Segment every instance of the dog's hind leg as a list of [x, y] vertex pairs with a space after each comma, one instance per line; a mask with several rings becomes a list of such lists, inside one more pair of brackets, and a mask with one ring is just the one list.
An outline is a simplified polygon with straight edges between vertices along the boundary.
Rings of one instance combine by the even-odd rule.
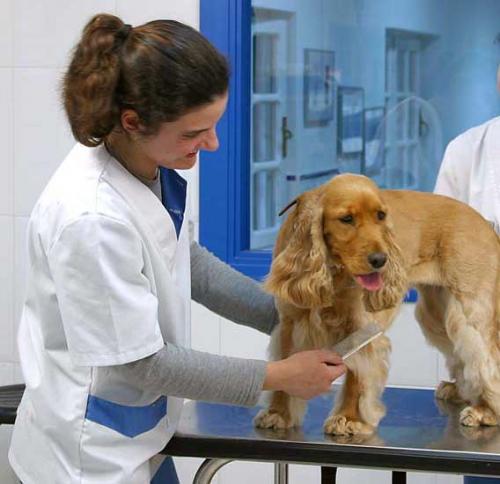
[[424, 285], [418, 285], [417, 288], [419, 295], [415, 310], [415, 316], [428, 343], [438, 349], [444, 357], [452, 381], [441, 381], [435, 392], [436, 398], [448, 401], [458, 402], [463, 401], [463, 397], [459, 393], [459, 386], [456, 382], [462, 380], [463, 370], [463, 364], [453, 354], [453, 344], [447, 333], [445, 323], [445, 316], [449, 298], [449, 291], [444, 287]]
[[494, 305], [491, 304], [492, 298], [488, 290], [484, 290], [471, 297], [450, 295], [445, 318], [446, 329], [449, 337], [453, 344], [454, 355], [463, 365], [463, 375], [457, 375], [457, 383], [460, 395], [471, 404], [462, 410], [459, 421], [465, 426], [498, 425], [500, 416], [500, 359], [497, 338], [497, 327], [495, 322]]
[[326, 434], [345, 435], [367, 434], [372, 433], [385, 413], [385, 408], [381, 401], [381, 396], [388, 376], [388, 361], [390, 350], [390, 340], [382, 335], [369, 345], [348, 359], [346, 363], [349, 369], [342, 389], [336, 400], [336, 404], [331, 414], [324, 423], [324, 429]]

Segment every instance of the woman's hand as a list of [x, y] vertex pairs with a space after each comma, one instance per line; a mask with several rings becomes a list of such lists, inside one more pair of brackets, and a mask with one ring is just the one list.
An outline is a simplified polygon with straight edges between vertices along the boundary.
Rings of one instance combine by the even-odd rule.
[[324, 350], [311, 350], [297, 353], [283, 360], [268, 363], [264, 383], [263, 390], [283, 391], [293, 396], [305, 399], [310, 399], [329, 391], [333, 381], [345, 373], [346, 368], [341, 357], [332, 351]]

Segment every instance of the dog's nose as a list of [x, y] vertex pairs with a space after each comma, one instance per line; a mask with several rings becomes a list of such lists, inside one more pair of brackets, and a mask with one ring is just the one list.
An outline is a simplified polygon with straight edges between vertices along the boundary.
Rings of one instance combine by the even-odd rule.
[[376, 252], [369, 255], [368, 256], [368, 260], [370, 264], [373, 268], [378, 269], [384, 266], [387, 260], [387, 255], [384, 253], [380, 252]]

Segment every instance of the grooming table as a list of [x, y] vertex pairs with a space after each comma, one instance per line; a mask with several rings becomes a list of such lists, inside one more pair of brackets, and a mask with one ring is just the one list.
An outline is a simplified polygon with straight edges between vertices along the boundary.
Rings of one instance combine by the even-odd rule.
[[[288, 480], [288, 463], [321, 465], [321, 484], [335, 484], [336, 467], [355, 467], [392, 470], [392, 484], [406, 483], [406, 471], [442, 472], [492, 477], [500, 475], [500, 427], [467, 428], [458, 424], [459, 407], [435, 401], [432, 390], [387, 388], [384, 394], [387, 412], [376, 433], [370, 436], [340, 437], [323, 435], [322, 425], [332, 406], [333, 394], [311, 400], [303, 427], [286, 431], [256, 430], [251, 422], [258, 410], [232, 406], [194, 402], [187, 403], [177, 432], [163, 452], [173, 456], [206, 458], [195, 477], [194, 484], [208, 484], [221, 466], [236, 460], [271, 462], [275, 465], [274, 484], [286, 484]], [[25, 385], [0, 386], [0, 424], [13, 424]]]
[[322, 430], [323, 422], [332, 407], [333, 395], [322, 396], [311, 401], [302, 427], [285, 431], [262, 430], [253, 427], [252, 420], [259, 409], [189, 401], [184, 407], [183, 415], [177, 432], [163, 452], [173, 456], [201, 457], [206, 459], [195, 476], [194, 484], [208, 484], [221, 467], [235, 460], [270, 462], [275, 464], [274, 484], [284, 484], [288, 482], [288, 463], [321, 465], [321, 484], [335, 484], [337, 467], [355, 467], [392, 470], [392, 484], [406, 483], [406, 471], [438, 472], [495, 477], [500, 475], [500, 427], [466, 428], [458, 423], [459, 407], [436, 401], [432, 390], [420, 389], [387, 388], [384, 394], [384, 401], [387, 407], [387, 415], [381, 422], [377, 432], [370, 436], [340, 437], [325, 435]]

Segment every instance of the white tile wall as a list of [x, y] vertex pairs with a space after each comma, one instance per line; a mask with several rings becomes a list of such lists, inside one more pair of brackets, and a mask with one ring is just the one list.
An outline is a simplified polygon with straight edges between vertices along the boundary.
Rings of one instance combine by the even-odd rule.
[[[85, 22], [95, 13], [104, 12], [116, 13], [129, 23], [136, 25], [153, 18], [173, 18], [197, 27], [199, 23], [199, 0], [184, 0], [180, 2], [157, 0], [89, 0], [84, 2], [55, 0], [0, 0], [0, 288], [0, 385], [21, 381], [22, 377], [14, 341], [26, 279], [25, 231], [32, 206], [46, 182], [73, 143], [61, 110], [58, 96], [59, 82], [70, 49], [74, 44]], [[390, 331], [394, 349], [389, 383], [403, 385], [433, 386], [445, 372], [437, 353], [426, 345], [407, 306]], [[253, 358], [265, 358], [269, 337], [224, 320], [198, 305], [193, 303], [192, 344], [195, 349], [223, 354]], [[246, 463], [229, 464], [214, 481], [218, 484], [272, 482], [273, 469], [270, 464]], [[340, 469], [340, 482], [389, 482], [387, 472]], [[10, 429], [0, 426], [0, 484], [11, 484], [15, 482], [6, 460]], [[319, 470], [314, 467], [293, 465], [290, 472], [290, 483], [319, 482]], [[459, 484], [460, 477], [411, 474], [410, 484]], [[175, 460], [183, 484], [191, 481], [201, 460], [183, 458]], [[188, 174], [193, 187], [192, 200], [194, 219], [198, 223], [198, 172], [197, 168]]]
[[220, 318], [216, 316], [203, 306], [194, 302], [192, 304], [192, 312], [191, 316], [192, 320], [191, 327], [191, 347], [196, 350], [220, 354], [220, 347], [221, 325]]
[[[14, 281], [14, 294], [13, 298], [14, 306], [14, 319], [13, 323], [14, 331], [15, 336], [18, 330], [22, 307], [24, 301], [27, 278], [27, 260], [26, 253], [27, 253], [26, 238], [27, 228], [29, 217], [16, 216], [14, 219], [14, 248], [13, 259]], [[14, 344], [12, 354], [13, 361], [18, 362], [19, 358], [17, 344]], [[22, 381], [19, 374], [15, 381]]]
[[12, 66], [13, 62], [13, 12], [14, 0], [0, 0], [0, 13], [1, 11], [0, 20], [0, 67], [8, 67]]
[[[13, 19], [14, 31], [14, 58], [16, 67], [60, 67], [66, 65], [69, 53], [77, 41], [84, 25], [93, 15], [102, 12], [115, 13], [115, 0], [107, 0], [65, 1], [57, 0], [15, 0], [14, 5], [14, 15]], [[148, 2], [137, 2], [141, 5]]]
[[[13, 169], [14, 165], [13, 158], [13, 71], [11, 67], [0, 67], [0, 106], [3, 106], [0, 110], [0, 208], [0, 215], [10, 215], [13, 211]], [[0, 46], [2, 41], [0, 38]]]
[[237, 356], [247, 358], [267, 359], [267, 350], [269, 343], [269, 337], [266, 335], [252, 329], [235, 324], [227, 320], [221, 319], [221, 354], [229, 356]]
[[58, 94], [62, 72], [59, 68], [31, 67], [29, 68], [15, 68], [14, 73], [14, 103], [15, 107], [14, 118], [14, 150], [15, 154], [14, 173], [14, 211], [17, 216], [28, 216], [36, 200], [53, 172], [63, 159], [74, 143], [70, 134], [70, 130], [65, 120]]
[[423, 336], [419, 326], [413, 315], [414, 308], [414, 304], [404, 304], [388, 333], [392, 343], [392, 347], [391, 362], [388, 383], [392, 385], [434, 387], [438, 380], [438, 352], [427, 344]]
[[14, 231], [13, 216], [1, 216], [0, 217], [0, 277], [0, 303], [0, 320], [9, 324], [0, 324], [0, 362], [12, 363], [12, 351], [14, 340], [12, 320], [13, 320], [14, 280], [14, 269], [12, 256], [14, 245]]
[[147, 1], [125, 0], [116, 0], [116, 13], [125, 21], [134, 25], [140, 24], [155, 19], [171, 19], [180, 21], [198, 29], [199, 23], [199, 4], [198, 0], [184, 0], [183, 2], [152, 0]]

